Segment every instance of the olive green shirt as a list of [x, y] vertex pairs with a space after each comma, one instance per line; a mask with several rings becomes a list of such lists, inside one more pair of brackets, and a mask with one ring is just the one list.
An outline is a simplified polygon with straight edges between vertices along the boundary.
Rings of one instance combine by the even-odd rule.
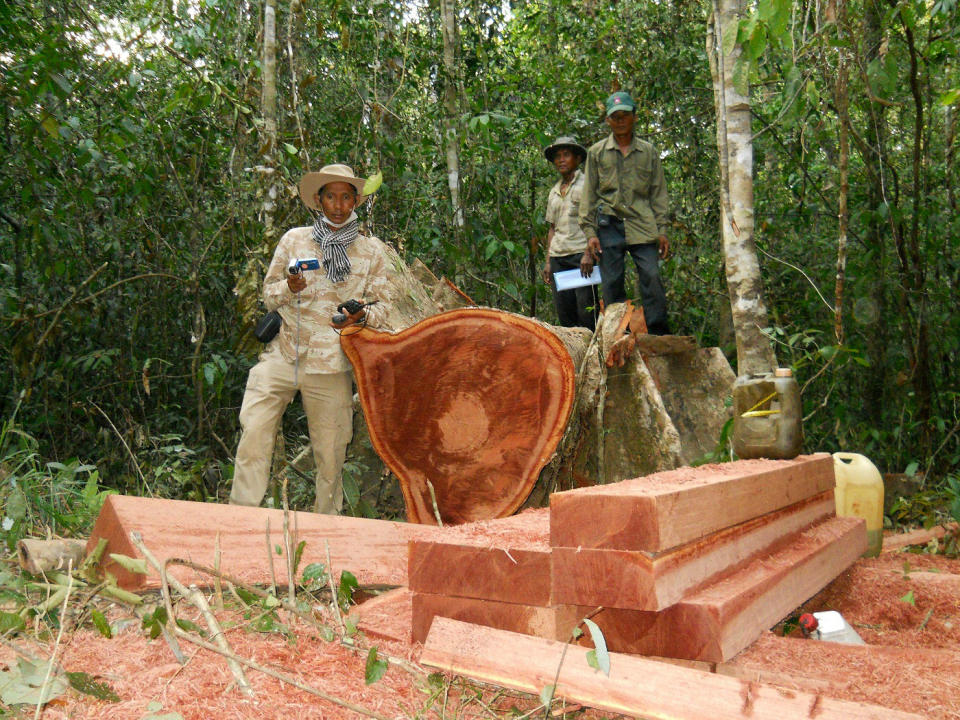
[[627, 155], [622, 154], [612, 133], [608, 137], [589, 148], [584, 172], [585, 176], [580, 206], [579, 224], [587, 238], [598, 236], [596, 212], [599, 204], [603, 206], [603, 212], [623, 218], [627, 244], [643, 244], [656, 242], [659, 236], [666, 235], [668, 202], [665, 179], [657, 149], [649, 143], [634, 137]]

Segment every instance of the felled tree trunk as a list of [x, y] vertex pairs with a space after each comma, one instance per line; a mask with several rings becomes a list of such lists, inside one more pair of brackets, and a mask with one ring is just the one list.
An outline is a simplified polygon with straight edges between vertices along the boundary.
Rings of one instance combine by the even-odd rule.
[[[622, 367], [606, 368], [611, 347], [621, 339], [627, 305], [608, 306], [594, 335], [582, 328], [562, 328], [490, 309], [470, 310], [484, 317], [506, 316], [536, 327], [533, 335], [554, 337], [568, 357], [574, 383], [570, 415], [535, 477], [517, 475], [507, 484], [509, 501], [493, 486], [482, 489], [460, 472], [440, 471], [432, 483], [443, 523], [481, 519], [525, 507], [545, 506], [552, 492], [627, 479], [693, 462], [714, 448], [730, 412], [725, 403], [735, 376], [718, 348], [688, 348], [689, 343], [639, 339], [637, 349]], [[379, 424], [383, 438], [395, 434], [392, 467], [409, 461], [409, 437], [439, 431], [427, 427], [447, 422], [447, 430], [456, 435], [453, 408], [466, 395], [475, 399], [458, 407], [510, 401], [510, 392], [501, 379], [519, 373], [517, 354], [503, 353], [488, 357], [482, 375], [461, 374], [461, 387], [439, 382], [430, 367], [441, 356], [455, 355], [455, 364], [473, 352], [476, 342], [463, 338], [399, 352], [383, 368], [408, 364], [424, 376], [399, 418], [382, 416], [383, 404], [355, 408], [355, 432], [347, 454], [362, 498], [380, 514], [394, 514], [399, 486], [409, 484], [402, 494], [408, 520], [436, 523], [436, 513], [423, 474], [413, 481], [398, 479], [380, 458], [389, 456], [371, 439], [367, 429]], [[444, 278], [438, 279], [418, 260], [408, 269], [397, 256], [391, 262], [397, 272], [383, 302], [387, 307], [386, 330], [397, 333], [441, 312], [441, 308], [468, 303]], [[488, 432], [501, 438], [495, 442], [489, 438], [473, 450], [477, 431], [464, 432], [460, 441], [464, 457], [507, 451], [515, 431], [528, 432], [544, 422], [507, 411], [488, 411], [499, 414]], [[356, 373], [361, 396], [372, 378], [361, 370]], [[357, 357], [371, 350], [368, 340], [355, 348]], [[372, 349], [379, 354], [384, 343], [374, 343]], [[450, 497], [456, 510], [444, 508]], [[498, 335], [496, 322], [490, 335]], [[373, 333], [360, 333], [358, 340]], [[370, 410], [370, 423], [363, 415]]]
[[441, 313], [395, 335], [364, 328], [341, 336], [341, 345], [352, 363], [373, 446], [400, 481], [409, 520], [421, 523], [459, 523], [510, 515], [522, 505], [564, 433], [574, 397], [574, 367], [569, 353], [557, 336], [541, 324], [524, 317], [492, 309], [471, 308]]

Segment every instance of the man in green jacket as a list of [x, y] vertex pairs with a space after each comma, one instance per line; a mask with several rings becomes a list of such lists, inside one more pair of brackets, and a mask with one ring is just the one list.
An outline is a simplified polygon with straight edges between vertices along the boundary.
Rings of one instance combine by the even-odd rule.
[[659, 260], [668, 258], [669, 244], [666, 234], [668, 203], [665, 180], [658, 151], [653, 145], [635, 137], [636, 105], [628, 93], [616, 92], [606, 99], [606, 122], [611, 130], [610, 136], [588, 148], [579, 222], [587, 238], [588, 253], [600, 266], [603, 299], [607, 305], [627, 300], [624, 285], [625, 255], [630, 253], [638, 272], [638, 281], [647, 327], [651, 334], [669, 334], [665, 293], [659, 270]]

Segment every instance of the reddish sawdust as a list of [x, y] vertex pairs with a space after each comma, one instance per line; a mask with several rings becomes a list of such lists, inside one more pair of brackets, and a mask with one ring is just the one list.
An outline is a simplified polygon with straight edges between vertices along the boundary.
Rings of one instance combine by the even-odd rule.
[[[960, 718], [960, 560], [898, 552], [860, 561], [803, 606], [806, 611], [838, 609], [871, 646], [857, 647], [768, 633], [717, 672], [746, 675], [774, 684], [915, 713], [934, 719]], [[188, 663], [181, 668], [162, 639], [149, 640], [134, 621], [110, 640], [89, 629], [67, 635], [57, 656], [65, 670], [89, 672], [108, 684], [122, 699], [112, 704], [70, 691], [49, 704], [42, 715], [49, 720], [83, 718], [140, 720], [152, 701], [162, 704], [161, 713], [178, 713], [186, 720], [214, 718], [300, 719], [365, 717], [254, 671], [246, 671], [256, 695], [248, 699], [234, 689], [232, 676], [220, 656], [184, 643]], [[420, 648], [398, 639], [397, 628], [378, 637], [372, 632], [362, 642], [384, 654], [411, 661], [410, 669], [393, 664], [380, 682], [364, 685], [365, 654], [322, 639], [301, 623], [294, 643], [277, 634], [260, 634], [233, 627], [226, 634], [235, 652], [385, 718], [512, 717], [512, 707], [524, 713], [538, 706], [537, 700], [481, 685], [481, 696], [457, 679], [445, 689], [430, 685], [427, 669], [415, 671]], [[372, 631], [378, 624], [404, 626], [410, 621], [387, 601], [379, 611], [373, 604], [359, 626]], [[610, 717], [609, 713], [591, 713], [577, 717]], [[10, 664], [12, 656], [3, 654], [0, 666]]]
[[898, 552], [860, 560], [801, 608], [805, 611], [838, 610], [870, 646], [860, 647], [807, 640], [797, 637], [781, 637], [770, 631], [732, 661], [731, 666], [759, 671], [762, 679], [806, 689], [818, 689], [837, 698], [861, 701], [936, 718], [960, 718], [960, 560]]

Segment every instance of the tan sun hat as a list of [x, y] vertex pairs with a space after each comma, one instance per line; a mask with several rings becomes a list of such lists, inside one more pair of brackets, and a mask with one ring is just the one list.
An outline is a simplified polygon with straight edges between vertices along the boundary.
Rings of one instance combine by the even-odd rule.
[[345, 182], [354, 186], [358, 191], [357, 205], [359, 205], [366, 199], [362, 192], [366, 180], [355, 176], [352, 169], [344, 164], [331, 164], [323, 167], [317, 172], [311, 172], [304, 175], [300, 182], [299, 188], [301, 199], [307, 207], [317, 211], [321, 209], [316, 201], [317, 192], [325, 185], [332, 182]]

